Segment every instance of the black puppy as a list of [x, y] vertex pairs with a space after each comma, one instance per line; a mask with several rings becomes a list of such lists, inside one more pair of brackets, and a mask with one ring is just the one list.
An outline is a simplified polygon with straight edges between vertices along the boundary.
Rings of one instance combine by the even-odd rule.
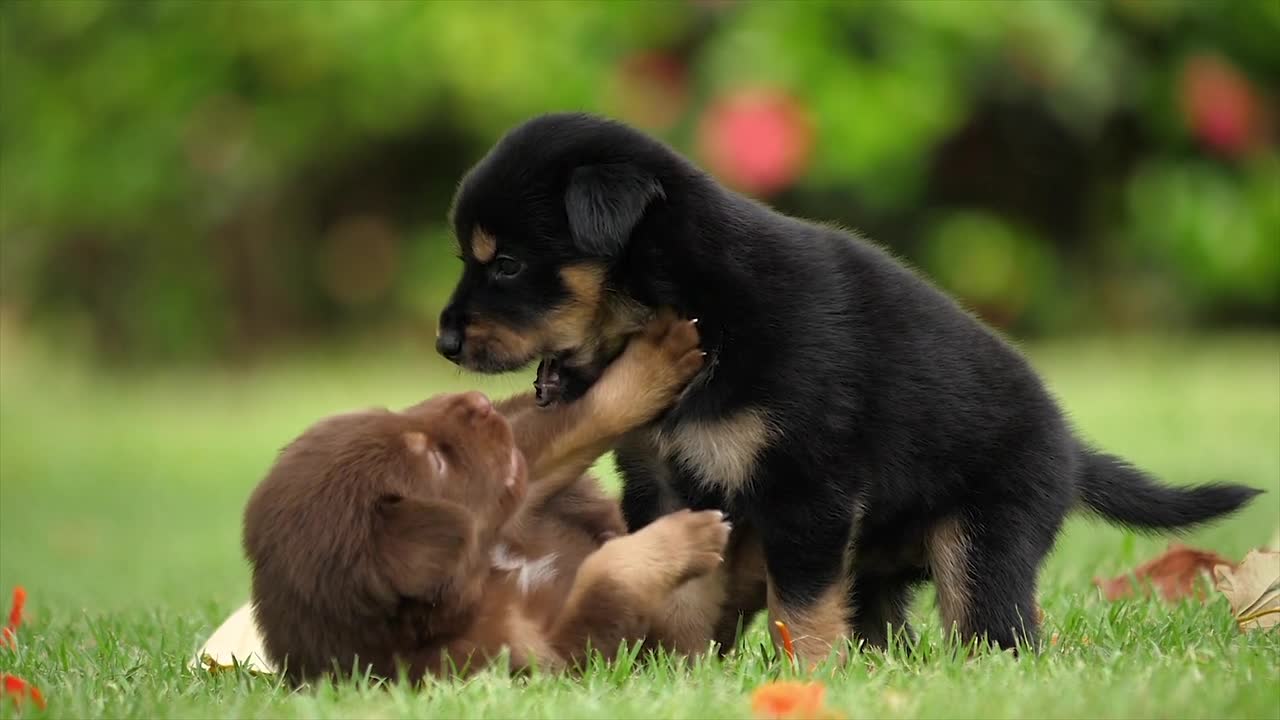
[[1038, 377], [1017, 351], [937, 289], [882, 251], [847, 232], [785, 216], [723, 187], [666, 146], [623, 125], [578, 113], [538, 117], [511, 131], [461, 182], [452, 216], [464, 261], [463, 275], [441, 319], [438, 351], [465, 367], [485, 372], [510, 371], [539, 359], [542, 389], [571, 399], [584, 391], [654, 307], [671, 306], [699, 323], [709, 364], [674, 408], [650, 428], [633, 434], [617, 453], [625, 477], [624, 512], [632, 530], [677, 507], [722, 508], [763, 542], [770, 613], [789, 623], [801, 654], [823, 656], [850, 627], [871, 645], [884, 645], [888, 629], [904, 627], [911, 591], [926, 579], [936, 581], [944, 625], [1005, 647], [1036, 639], [1036, 574], [1068, 511], [1079, 505], [1114, 522], [1149, 530], [1187, 527], [1237, 510], [1260, 491], [1238, 485], [1167, 488], [1120, 459], [1091, 449], [1078, 439]]

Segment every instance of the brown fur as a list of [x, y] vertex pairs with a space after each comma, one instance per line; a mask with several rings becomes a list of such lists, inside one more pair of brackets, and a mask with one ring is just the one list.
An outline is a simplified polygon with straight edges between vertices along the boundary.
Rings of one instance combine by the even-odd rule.
[[[267, 651], [294, 683], [326, 673], [370, 670], [380, 677], [394, 677], [401, 666], [414, 679], [426, 674], [469, 673], [508, 651], [513, 669], [571, 667], [591, 646], [610, 654], [623, 640], [664, 642], [659, 620], [664, 604], [679, 587], [718, 568], [730, 532], [719, 511], [677, 513], [626, 537], [618, 508], [584, 473], [621, 435], [648, 421], [667, 406], [703, 364], [694, 325], [665, 316], [649, 324], [586, 396], [576, 403], [538, 410], [528, 395], [494, 406], [480, 393], [438, 396], [400, 412], [380, 410], [340, 415], [321, 421], [288, 446], [246, 508], [244, 546], [253, 567], [253, 600]], [[498, 550], [530, 558], [556, 552], [554, 579], [535, 588], [522, 586], [521, 572], [494, 564]]]

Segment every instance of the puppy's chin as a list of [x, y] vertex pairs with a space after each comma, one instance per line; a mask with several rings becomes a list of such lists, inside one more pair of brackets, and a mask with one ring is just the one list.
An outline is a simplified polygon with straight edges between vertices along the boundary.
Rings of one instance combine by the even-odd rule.
[[560, 397], [563, 402], [573, 402], [585, 395], [600, 377], [603, 373], [604, 367], [587, 366], [589, 367], [564, 367], [561, 371], [561, 380]]
[[519, 370], [529, 365], [535, 360], [536, 356], [520, 358], [493, 355], [483, 351], [474, 353], [466, 353], [455, 362], [466, 370], [483, 374], [500, 374]]

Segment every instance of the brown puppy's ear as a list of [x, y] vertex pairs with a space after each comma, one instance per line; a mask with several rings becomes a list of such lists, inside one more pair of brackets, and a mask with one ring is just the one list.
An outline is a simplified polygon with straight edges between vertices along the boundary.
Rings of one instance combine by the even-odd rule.
[[376, 542], [387, 576], [397, 593], [402, 596], [428, 599], [441, 588], [451, 582], [476, 549], [478, 528], [473, 514], [461, 505], [445, 501], [432, 500], [428, 501], [390, 496], [379, 502], [380, 520]]
[[565, 196], [566, 209], [573, 241], [576, 247], [589, 255], [607, 258], [616, 255], [626, 244], [651, 202], [665, 198], [663, 188], [656, 178], [632, 165], [623, 163], [582, 166], [573, 171]]

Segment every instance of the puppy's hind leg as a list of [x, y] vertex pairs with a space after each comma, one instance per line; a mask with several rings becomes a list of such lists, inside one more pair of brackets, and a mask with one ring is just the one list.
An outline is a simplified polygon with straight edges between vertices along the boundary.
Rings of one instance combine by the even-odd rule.
[[955, 632], [963, 642], [985, 641], [1004, 649], [1015, 649], [1020, 644], [1035, 645], [1039, 633], [1035, 597], [1037, 572], [1057, 527], [1043, 528], [1033, 521], [1035, 515], [1018, 508], [990, 508], [981, 514], [955, 515], [938, 523], [930, 532], [927, 550], [930, 567], [937, 586], [937, 595], [944, 633], [949, 637]]
[[721, 565], [730, 530], [719, 511], [680, 511], [663, 517], [635, 533], [612, 540], [588, 557], [580, 567], [565, 605], [552, 627], [551, 640], [559, 655], [572, 665], [580, 666], [590, 647], [612, 657], [623, 640], [631, 643], [645, 640], [651, 629], [661, 622], [663, 610], [678, 587], [689, 581], [715, 572]]
[[917, 573], [875, 574], [857, 573], [854, 578], [850, 591], [851, 623], [856, 637], [861, 640], [866, 648], [883, 650], [888, 647], [891, 634], [899, 642], [914, 644], [916, 635], [908, 620], [908, 613], [916, 588], [923, 578]]

